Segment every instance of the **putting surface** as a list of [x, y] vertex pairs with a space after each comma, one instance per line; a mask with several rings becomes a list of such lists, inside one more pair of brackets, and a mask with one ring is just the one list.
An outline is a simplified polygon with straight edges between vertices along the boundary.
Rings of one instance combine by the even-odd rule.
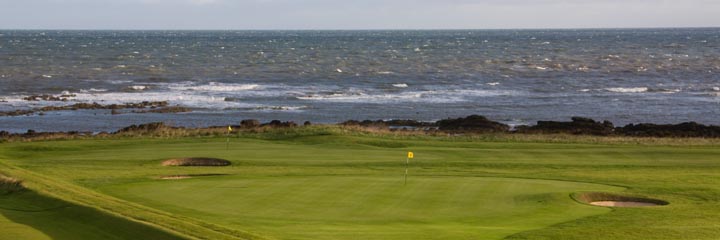
[[180, 180], [164, 180], [118, 185], [101, 189], [112, 195], [174, 213], [190, 216], [226, 226], [252, 230], [260, 235], [283, 239], [497, 239], [519, 232], [543, 227], [592, 215], [606, 213], [611, 210], [579, 204], [570, 198], [569, 194], [575, 191], [619, 191], [623, 188], [594, 184], [560, 181], [504, 178], [464, 177], [437, 177], [411, 176], [408, 185], [404, 185], [402, 175], [394, 176], [334, 176], [300, 177], [286, 176], [255, 178], [247, 178], [239, 176], [205, 177]]

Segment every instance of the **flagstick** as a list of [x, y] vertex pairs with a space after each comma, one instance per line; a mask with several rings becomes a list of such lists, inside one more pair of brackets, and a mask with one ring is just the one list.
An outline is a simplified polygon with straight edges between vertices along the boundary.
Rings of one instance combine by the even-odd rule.
[[409, 157], [407, 157], [406, 160], [405, 176], [404, 177], [404, 185], [407, 185], [407, 181], [408, 169], [409, 161]]
[[231, 126], [228, 126], [226, 134], [226, 151], [229, 150], [229, 141], [230, 135], [232, 131], [232, 130]]
[[231, 131], [229, 126], [228, 129], [228, 130], [226, 134], [226, 151], [230, 150], [229, 149], [229, 143], [230, 133]]

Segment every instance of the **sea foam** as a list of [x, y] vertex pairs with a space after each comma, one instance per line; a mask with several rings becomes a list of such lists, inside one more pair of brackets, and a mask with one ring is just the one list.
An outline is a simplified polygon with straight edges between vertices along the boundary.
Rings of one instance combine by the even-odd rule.
[[257, 89], [261, 86], [257, 84], [231, 84], [225, 83], [209, 82], [211, 83], [200, 85], [194, 85], [191, 83], [187, 83], [173, 84], [167, 87], [172, 90], [189, 91], [217, 92], [231, 92], [244, 91]]
[[606, 88], [604, 89], [610, 92], [623, 93], [640, 93], [647, 92], [649, 89], [646, 87], [631, 87], [629, 88], [618, 87], [614, 88]]

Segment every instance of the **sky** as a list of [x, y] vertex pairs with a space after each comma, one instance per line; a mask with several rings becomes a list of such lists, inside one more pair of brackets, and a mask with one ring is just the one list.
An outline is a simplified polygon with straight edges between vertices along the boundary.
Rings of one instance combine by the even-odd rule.
[[202, 29], [215, 30], [230, 29], [234, 30], [275, 29], [485, 29], [550, 28], [635, 28], [658, 27], [720, 27], [720, 0], [357, 0], [353, 1], [345, 0], [0, 0], [0, 29]]

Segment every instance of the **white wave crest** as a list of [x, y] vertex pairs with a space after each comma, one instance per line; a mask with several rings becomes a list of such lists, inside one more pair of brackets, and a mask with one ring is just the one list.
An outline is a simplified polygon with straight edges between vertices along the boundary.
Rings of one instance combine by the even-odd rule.
[[256, 110], [265, 111], [299, 111], [309, 108], [306, 106], [259, 106], [255, 108]]
[[404, 83], [399, 83], [395, 84], [392, 84], [393, 87], [402, 88], [407, 88], [408, 86], [408, 84]]
[[223, 83], [211, 82], [204, 85], [194, 85], [186, 83], [178, 84], [173, 84], [167, 87], [172, 90], [189, 91], [216, 92], [232, 92], [252, 90], [258, 89], [261, 86], [257, 84], [229, 84]]
[[512, 95], [518, 94], [518, 91], [498, 90], [428, 90], [424, 91], [411, 91], [396, 93], [367, 93], [360, 91], [352, 91], [343, 93], [321, 94], [312, 94], [297, 97], [297, 99], [315, 101], [340, 102], [367, 102], [378, 103], [401, 102], [417, 102], [440, 103], [446, 103], [471, 101], [473, 97], [486, 97]]
[[140, 85], [133, 85], [128, 87], [129, 89], [137, 91], [141, 91], [149, 89], [149, 87], [148, 86]]
[[648, 91], [656, 93], [660, 93], [669, 94], [678, 93], [682, 91], [681, 89], [651, 89]]
[[91, 88], [89, 89], [82, 89], [79, 91], [83, 93], [92, 92], [106, 92], [109, 90], [107, 89], [101, 89]]
[[209, 96], [207, 95], [176, 92], [100, 92], [98, 93], [78, 93], [70, 100], [77, 102], [96, 102], [102, 104], [115, 104], [132, 103], [146, 101], [168, 101], [172, 105], [177, 105], [194, 108], [216, 109], [233, 108], [254, 108], [258, 106], [257, 104], [250, 104], [239, 102], [227, 102], [224, 97]]
[[641, 87], [625, 88], [620, 87], [616, 88], [606, 88], [604, 89], [610, 92], [623, 93], [640, 93], [647, 92], [649, 89], [646, 87]]

